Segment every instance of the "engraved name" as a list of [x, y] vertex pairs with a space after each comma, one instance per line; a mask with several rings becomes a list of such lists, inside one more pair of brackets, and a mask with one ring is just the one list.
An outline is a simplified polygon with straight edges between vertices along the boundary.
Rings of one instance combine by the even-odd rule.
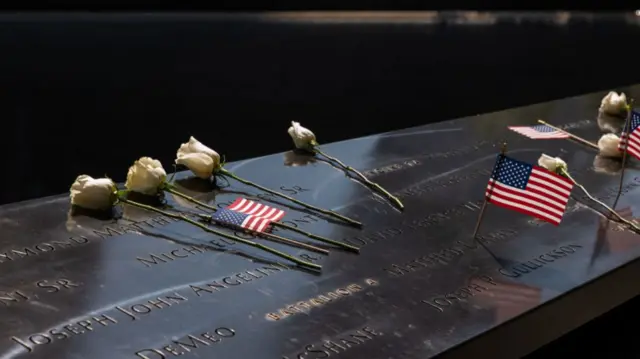
[[105, 226], [98, 230], [93, 230], [91, 235], [74, 236], [59, 240], [40, 243], [33, 246], [16, 249], [4, 249], [0, 250], [0, 264], [14, 261], [25, 258], [31, 258], [42, 254], [59, 250], [63, 250], [68, 248], [82, 246], [93, 242], [93, 240], [99, 240], [120, 235], [124, 233], [137, 233], [145, 227], [155, 228], [167, 225], [170, 221], [161, 217], [156, 217], [145, 220], [134, 222], [127, 224]]
[[[127, 233], [131, 233], [138, 234], [152, 228], [159, 228], [180, 220], [161, 216], [157, 216], [146, 219], [137, 221], [126, 220], [127, 223], [113, 224], [104, 226], [99, 229], [93, 230], [88, 235], [72, 236], [64, 239], [40, 243], [29, 247], [0, 249], [0, 264], [14, 261], [25, 258], [31, 258], [46, 253], [89, 244], [96, 240], [101, 240], [121, 236]], [[281, 186], [279, 189], [289, 195], [297, 195], [304, 192], [310, 191], [310, 189], [295, 185], [291, 187]], [[290, 221], [281, 221], [290, 225], [292, 223], [307, 223], [318, 218], [307, 214], [301, 219]], [[272, 199], [275, 197], [268, 193], [260, 193], [256, 197], [264, 199]], [[218, 202], [219, 207], [225, 207], [231, 204], [226, 202], [224, 206]], [[224, 246], [224, 243], [218, 241], [218, 243]], [[239, 232], [240, 236], [245, 233]]]
[[409, 160], [398, 163], [396, 163], [382, 167], [376, 168], [362, 172], [366, 177], [371, 178], [380, 175], [398, 171], [414, 167], [417, 165], [421, 164], [421, 162], [417, 160]]
[[136, 356], [143, 359], [165, 359], [169, 356], [180, 356], [202, 348], [217, 344], [236, 336], [236, 330], [226, 327], [219, 327], [214, 330], [198, 334], [190, 334], [179, 340], [172, 340], [171, 343], [164, 346], [162, 348], [144, 349], [135, 352]]
[[88, 317], [81, 320], [48, 330], [46, 333], [38, 333], [30, 335], [25, 339], [22, 339], [14, 336], [9, 339], [18, 344], [29, 352], [32, 352], [36, 346], [40, 346], [50, 344], [55, 341], [63, 340], [82, 335], [93, 331], [101, 327], [112, 325], [118, 323], [117, 320], [107, 315], [103, 315]]
[[[24, 290], [24, 291], [19, 290], [9, 291], [0, 291], [0, 304], [6, 306], [10, 306], [14, 304], [26, 302], [37, 296], [41, 296], [41, 293], [57, 293], [71, 290], [76, 287], [78, 287], [82, 284], [63, 278], [64, 279], [48, 280], [41, 280], [31, 284], [36, 287], [31, 291]], [[34, 294], [30, 292], [41, 292]]]
[[[266, 319], [272, 321], [276, 321], [298, 314], [307, 313], [315, 307], [321, 307], [333, 302], [360, 292], [365, 289], [361, 285], [355, 284], [350, 284], [343, 288], [339, 288], [329, 292], [310, 299], [303, 300], [296, 303], [288, 305], [283, 308], [279, 309], [274, 312], [268, 313], [265, 316]], [[378, 281], [371, 279], [365, 279], [365, 285], [370, 286], [374, 286], [378, 285]]]
[[564, 130], [570, 129], [574, 129], [578, 128], [587, 127], [594, 123], [594, 121], [590, 120], [583, 120], [579, 121], [573, 122], [558, 126], [560, 128]]
[[394, 192], [394, 195], [401, 198], [421, 196], [421, 195], [453, 186], [457, 184], [483, 176], [491, 176], [491, 171], [485, 168], [483, 169], [475, 170], [466, 174], [455, 174], [450, 176], [445, 179], [425, 180], [404, 189]]
[[467, 146], [459, 147], [453, 150], [444, 152], [432, 152], [423, 154], [417, 157], [424, 160], [429, 160], [441, 158], [449, 158], [466, 154], [478, 151], [480, 148], [488, 146], [493, 146], [495, 143], [486, 140], [482, 140], [474, 144]]
[[480, 245], [477, 240], [488, 246], [498, 242], [505, 242], [514, 238], [518, 232], [514, 229], [507, 228], [498, 230], [482, 235], [478, 235], [476, 240], [471, 240], [468, 242], [460, 241], [456, 241], [454, 245], [415, 258], [407, 262], [398, 264], [392, 264], [388, 267], [382, 269], [393, 277], [403, 276], [409, 273], [427, 269], [446, 266], [454, 261], [466, 253], [478, 249]]
[[115, 309], [131, 318], [133, 320], [138, 320], [142, 316], [149, 314], [153, 311], [157, 311], [163, 309], [180, 304], [189, 299], [184, 296], [176, 292], [172, 294], [164, 296], [160, 296], [154, 299], [141, 303], [130, 305], [126, 308], [119, 306], [115, 306]]
[[579, 249], [584, 248], [580, 245], [574, 244], [567, 244], [569, 245], [562, 246], [545, 253], [537, 256], [527, 261], [516, 264], [507, 268], [502, 267], [498, 269], [498, 272], [504, 276], [512, 278], [517, 278], [530, 273], [538, 269], [546, 266], [558, 260], [563, 259], [570, 255], [574, 254]]
[[[216, 248], [200, 246], [192, 246], [186, 246], [178, 248], [162, 253], [149, 253], [146, 257], [136, 256], [136, 261], [146, 267], [150, 267], [161, 264], [181, 259], [211, 251], [216, 251]], [[302, 253], [297, 255], [307, 261], [312, 261], [319, 260], [321, 257], [315, 257], [310, 254]], [[210, 243], [219, 243], [215, 240], [211, 240]], [[236, 242], [228, 243], [228, 245], [232, 245]], [[232, 241], [228, 240], [226, 241], [230, 242]]]
[[343, 238], [342, 241], [361, 247], [383, 240], [395, 238], [407, 230], [413, 231], [430, 227], [430, 226], [442, 224], [446, 221], [459, 216], [463, 216], [469, 213], [477, 212], [481, 207], [483, 201], [471, 201], [465, 202], [443, 211], [429, 214], [421, 218], [415, 219], [409, 222], [403, 221], [399, 228], [390, 226], [375, 230], [364, 230], [358, 235]]
[[[602, 195], [598, 195], [597, 199], [604, 201], [617, 197], [619, 185], [615, 185], [607, 188], [603, 191], [606, 193]], [[640, 177], [635, 177], [633, 180], [634, 182], [624, 185], [621, 190], [621, 196], [625, 194], [639, 186], [640, 186]], [[585, 200], [589, 200], [587, 196], [583, 195], [581, 198]]]
[[[485, 291], [489, 290], [490, 286], [494, 286], [498, 284], [490, 276], [484, 275], [470, 278], [469, 283], [468, 284], [457, 289], [450, 293], [439, 295], [427, 300], [421, 300], [421, 302], [440, 312], [444, 312], [446, 308], [450, 307], [457, 303], [467, 301], [467, 299]], [[481, 285], [477, 282], [483, 283]]]
[[341, 336], [324, 341], [322, 344], [312, 344], [305, 346], [303, 351], [292, 356], [283, 356], [282, 359], [313, 359], [328, 358], [347, 351], [353, 347], [364, 344], [384, 334], [370, 327], [363, 327], [362, 329], [355, 331], [349, 332]]
[[[255, 268], [213, 280], [192, 283], [184, 286], [185, 289], [178, 290], [170, 294], [131, 304], [115, 306], [104, 311], [109, 314], [91, 317], [75, 322], [66, 324], [43, 333], [32, 334], [26, 340], [12, 336], [11, 340], [19, 344], [29, 352], [33, 351], [34, 346], [48, 344], [56, 340], [66, 339], [75, 336], [87, 334], [102, 326], [114, 325], [126, 318], [132, 321], [140, 320], [151, 314], [185, 303], [191, 297], [199, 297], [216, 293], [222, 290], [234, 288], [290, 269], [291, 268], [283, 264], [274, 264]], [[55, 292], [55, 288], [62, 292], [65, 283], [54, 282], [46, 282], [40, 281], [42, 287]]]
[[[485, 168], [472, 171], [466, 174], [455, 174], [443, 179], [429, 179], [421, 181], [403, 189], [392, 192], [394, 195], [400, 198], [414, 197], [418, 197], [424, 194], [450, 187], [463, 182], [481, 177], [488, 177], [492, 172]], [[384, 214], [389, 214], [389, 209], [386, 201], [378, 196], [372, 194], [359, 200], [354, 201], [342, 207], [348, 207], [358, 204], [360, 208], [371, 213]], [[373, 205], [370, 202], [378, 203]], [[366, 201], [370, 203], [362, 203]]]

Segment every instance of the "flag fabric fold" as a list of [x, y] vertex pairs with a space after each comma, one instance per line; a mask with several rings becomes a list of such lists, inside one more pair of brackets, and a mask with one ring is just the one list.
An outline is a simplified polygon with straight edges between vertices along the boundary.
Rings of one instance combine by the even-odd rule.
[[272, 221], [267, 218], [259, 217], [226, 209], [221, 209], [212, 214], [212, 219], [218, 223], [246, 229], [257, 232], [267, 232]]
[[285, 215], [285, 211], [243, 198], [238, 198], [230, 205], [224, 209], [220, 209], [212, 215], [212, 219], [221, 224], [225, 224], [246, 229], [257, 232], [265, 232], [269, 230], [272, 222], [277, 222]]
[[625, 131], [627, 130], [627, 126], [626, 124], [620, 138], [620, 142], [618, 148], [619, 151], [624, 152], [627, 143], [628, 141], [628, 153], [637, 158], [640, 159], [640, 114], [637, 110], [633, 110], [630, 117], [631, 122], [628, 131], [628, 135]]
[[562, 139], [569, 138], [568, 134], [562, 131], [557, 130], [549, 126], [545, 125], [536, 125], [534, 126], [508, 126], [509, 129], [522, 135], [528, 137], [532, 139]]
[[513, 159], [501, 154], [498, 158], [490, 179], [485, 193], [487, 202], [532, 216], [556, 225], [560, 225], [573, 185], [572, 181], [549, 171], [544, 168]]
[[227, 207], [227, 209], [233, 211], [254, 216], [268, 219], [272, 221], [279, 221], [285, 215], [285, 211], [277, 208], [271, 207], [243, 198], [237, 198], [232, 204]]

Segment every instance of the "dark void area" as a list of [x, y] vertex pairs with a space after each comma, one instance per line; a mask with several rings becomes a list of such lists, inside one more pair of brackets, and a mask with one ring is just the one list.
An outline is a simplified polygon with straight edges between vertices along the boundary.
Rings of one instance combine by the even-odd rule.
[[323, 143], [575, 95], [640, 82], [640, 73], [632, 71], [636, 59], [625, 51], [640, 36], [640, 27], [623, 15], [548, 15], [490, 18], [419, 12], [401, 22], [393, 16], [372, 22], [357, 18], [321, 19], [263, 14], [245, 15], [6, 15], [0, 17], [0, 112], [4, 149], [1, 203], [11, 202], [65, 192], [79, 173], [124, 180], [128, 166], [143, 154], [160, 159], [170, 169], [177, 147], [193, 135], [232, 161], [287, 150], [292, 146], [286, 130], [293, 119], [314, 130]]
[[527, 359], [541, 359], [556, 356], [582, 356], [609, 358], [636, 358], [640, 357], [637, 344], [637, 340], [632, 329], [640, 315], [640, 298], [637, 297], [629, 301], [555, 341], [545, 346], [525, 357]]

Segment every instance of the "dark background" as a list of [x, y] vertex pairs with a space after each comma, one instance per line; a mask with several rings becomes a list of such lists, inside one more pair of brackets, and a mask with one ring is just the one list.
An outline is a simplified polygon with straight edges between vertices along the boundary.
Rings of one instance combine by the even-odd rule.
[[[287, 150], [293, 147], [285, 130], [293, 119], [314, 130], [323, 143], [639, 83], [637, 48], [640, 33], [640, 18], [632, 14], [549, 13], [545, 14], [421, 12], [377, 14], [294, 14], [272, 13], [237, 14], [38, 14], [0, 15], [0, 112], [4, 158], [0, 202], [7, 203], [66, 192], [78, 173], [124, 180], [128, 166], [143, 154], [157, 158], [169, 169], [179, 145], [193, 135], [232, 161]], [[616, 355], [633, 358], [631, 337], [635, 332], [629, 322], [637, 317], [637, 299], [538, 353], [538, 358], [562, 352]]]
[[30, 14], [0, 15], [0, 110], [5, 157], [0, 202], [11, 202], [66, 192], [78, 173], [124, 180], [128, 166], [142, 155], [158, 158], [170, 169], [177, 147], [192, 135], [227, 157], [231, 161], [290, 149], [292, 145], [286, 131], [292, 119], [314, 130], [323, 143], [601, 90], [640, 82], [633, 45], [640, 36], [640, 18], [632, 14], [550, 13], [546, 14], [434, 12], [392, 13], [383, 14], [357, 13], [349, 15], [320, 13], [186, 14]]

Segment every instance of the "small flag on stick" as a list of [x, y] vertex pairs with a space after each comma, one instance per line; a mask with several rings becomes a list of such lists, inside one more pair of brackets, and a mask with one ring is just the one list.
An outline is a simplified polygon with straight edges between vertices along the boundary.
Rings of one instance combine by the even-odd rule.
[[486, 200], [490, 203], [526, 214], [557, 225], [561, 222], [573, 185], [570, 180], [538, 166], [519, 161], [500, 154], [488, 184], [486, 192]]
[[509, 129], [522, 135], [528, 137], [532, 139], [565, 139], [570, 137], [570, 135], [563, 131], [554, 128], [544, 124], [543, 125], [527, 126], [508, 126]]
[[639, 159], [640, 159], [640, 114], [637, 110], [633, 110], [630, 117], [630, 124], [625, 125], [625, 130], [621, 133], [620, 142], [618, 148], [619, 151], [624, 152], [628, 142], [628, 153]]

